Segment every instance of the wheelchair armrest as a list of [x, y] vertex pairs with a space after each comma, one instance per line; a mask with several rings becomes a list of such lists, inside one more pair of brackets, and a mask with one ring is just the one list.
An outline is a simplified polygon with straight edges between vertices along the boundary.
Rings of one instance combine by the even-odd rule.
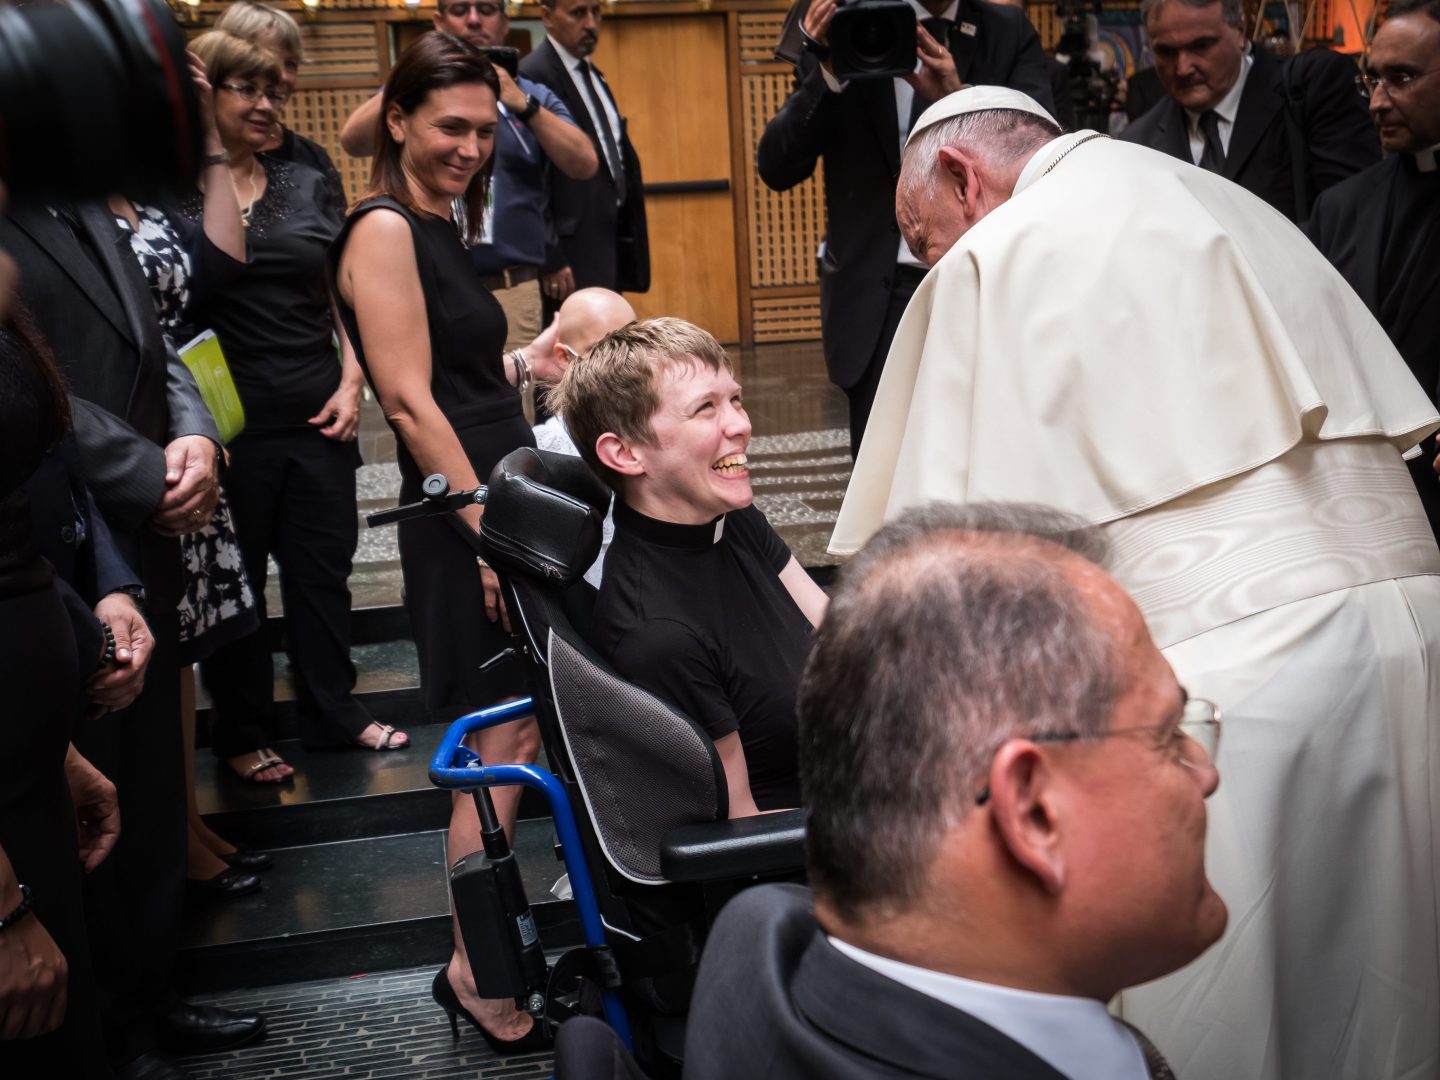
[[660, 857], [662, 874], [672, 882], [704, 882], [799, 870], [804, 867], [804, 810], [795, 809], [744, 818], [679, 826], [666, 833], [662, 843]]

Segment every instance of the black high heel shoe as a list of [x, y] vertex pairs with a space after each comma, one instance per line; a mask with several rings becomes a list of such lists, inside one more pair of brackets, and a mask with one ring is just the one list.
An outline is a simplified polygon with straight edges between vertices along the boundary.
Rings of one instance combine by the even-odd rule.
[[274, 862], [267, 852], [253, 850], [242, 845], [236, 845], [235, 850], [227, 854], [223, 854], [219, 856], [223, 861], [235, 868], [250, 872], [260, 871], [270, 868]]
[[462, 1016], [483, 1038], [496, 1054], [503, 1056], [535, 1052], [553, 1048], [553, 1038], [543, 1033], [541, 1023], [532, 1018], [532, 1027], [524, 1036], [514, 1040], [502, 1040], [483, 1027], [462, 1005], [448, 979], [448, 964], [438, 971], [432, 985], [432, 998], [447, 1014], [454, 1039], [459, 1040], [458, 1017]]

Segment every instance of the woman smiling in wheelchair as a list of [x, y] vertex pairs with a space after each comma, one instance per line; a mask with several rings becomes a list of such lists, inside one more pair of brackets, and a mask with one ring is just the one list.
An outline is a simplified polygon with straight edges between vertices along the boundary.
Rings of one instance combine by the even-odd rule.
[[632, 324], [601, 339], [580, 363], [571, 364], [551, 397], [586, 462], [616, 491], [615, 531], [595, 611], [595, 642], [622, 676], [665, 699], [702, 726], [714, 743], [726, 773], [731, 818], [799, 805], [794, 698], [812, 638], [827, 600], [754, 505], [746, 456], [752, 430], [728, 356], [709, 333], [679, 319], [661, 318]]

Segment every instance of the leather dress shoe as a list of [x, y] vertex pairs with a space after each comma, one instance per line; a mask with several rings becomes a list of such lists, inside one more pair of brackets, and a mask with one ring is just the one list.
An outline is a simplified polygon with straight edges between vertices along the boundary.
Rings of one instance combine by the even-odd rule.
[[237, 845], [234, 851], [219, 857], [232, 867], [249, 872], [258, 872], [269, 868], [274, 864], [271, 856], [268, 852], [257, 851], [241, 845]]
[[209, 897], [234, 897], [256, 892], [261, 888], [262, 882], [255, 874], [233, 866], [230, 866], [210, 879], [187, 879], [187, 887], [192, 893]]
[[262, 1013], [238, 1012], [214, 1006], [183, 1003], [163, 1016], [158, 1025], [160, 1043], [165, 1050], [181, 1053], [227, 1050], [245, 1045], [259, 1038], [265, 1032], [266, 1020]]
[[117, 1080], [194, 1080], [192, 1074], [173, 1063], [158, 1053], [150, 1052], [144, 1054], [114, 1071]]

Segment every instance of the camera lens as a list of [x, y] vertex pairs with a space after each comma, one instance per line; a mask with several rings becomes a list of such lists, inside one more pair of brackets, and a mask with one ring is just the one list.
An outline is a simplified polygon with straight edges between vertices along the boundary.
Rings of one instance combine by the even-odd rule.
[[883, 18], [869, 17], [857, 21], [852, 42], [854, 54], [863, 63], [872, 64], [880, 62], [890, 55], [896, 44], [896, 36], [893, 23]]
[[79, 198], [122, 192], [140, 198], [192, 186], [198, 173], [201, 139], [198, 108], [187, 61], [184, 38], [161, 0], [76, 0], [73, 4], [45, 3], [16, 7], [0, 4], [0, 176], [18, 197]]

